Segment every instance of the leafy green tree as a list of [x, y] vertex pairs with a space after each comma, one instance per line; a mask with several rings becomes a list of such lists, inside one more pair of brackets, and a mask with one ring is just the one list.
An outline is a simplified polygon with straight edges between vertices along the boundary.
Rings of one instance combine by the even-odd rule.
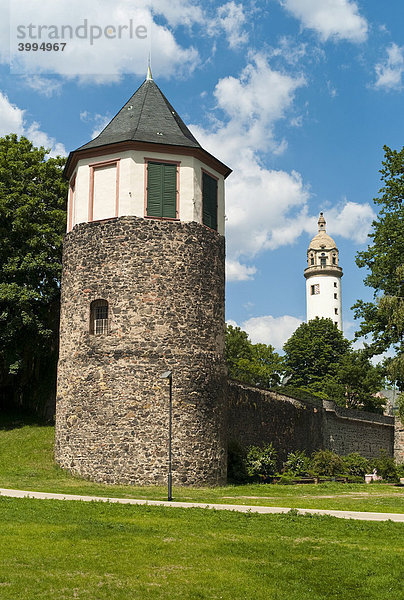
[[226, 332], [226, 358], [230, 377], [248, 384], [264, 388], [270, 388], [280, 383], [283, 371], [283, 360], [271, 345], [260, 344], [252, 344], [248, 337], [248, 334], [239, 328], [228, 325]]
[[324, 392], [338, 404], [346, 407], [367, 410], [382, 413], [385, 402], [385, 399], [376, 397], [375, 393], [382, 389], [384, 381], [384, 371], [381, 366], [372, 364], [364, 351], [359, 350], [357, 351], [352, 351], [340, 357], [335, 369], [335, 373], [324, 380]]
[[321, 384], [327, 376], [331, 376], [335, 374], [337, 364], [342, 356], [346, 355], [350, 348], [350, 342], [344, 338], [343, 334], [334, 324], [332, 319], [317, 318], [306, 323], [302, 323], [284, 345], [285, 357], [284, 357], [286, 372], [289, 376], [288, 385], [299, 387], [304, 386], [310, 386], [317, 383]]
[[362, 319], [357, 335], [372, 336], [367, 348], [369, 355], [379, 354], [392, 347], [396, 350], [396, 357], [388, 366], [390, 378], [402, 388], [404, 383], [404, 347], [403, 343], [404, 327], [404, 164], [404, 148], [400, 151], [392, 150], [384, 145], [385, 159], [382, 163], [381, 180], [383, 185], [379, 191], [379, 197], [374, 198], [374, 202], [380, 209], [377, 219], [372, 224], [371, 243], [367, 249], [358, 253], [356, 260], [359, 267], [366, 267], [369, 272], [364, 281], [366, 285], [374, 289], [374, 302], [358, 300], [354, 306], [355, 317]]
[[55, 372], [57, 357], [57, 333], [58, 329], [62, 242], [66, 219], [67, 182], [63, 178], [62, 173], [65, 160], [59, 157], [46, 159], [47, 149], [35, 148], [28, 139], [11, 134], [0, 139], [0, 393], [3, 403], [9, 401], [39, 410], [41, 403], [50, 401], [55, 383]]

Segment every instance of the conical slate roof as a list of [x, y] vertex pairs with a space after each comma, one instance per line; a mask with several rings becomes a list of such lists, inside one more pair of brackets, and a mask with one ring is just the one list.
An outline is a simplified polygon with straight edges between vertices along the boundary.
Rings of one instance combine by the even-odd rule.
[[155, 143], [194, 148], [202, 148], [198, 142], [156, 84], [152, 79], [148, 77], [112, 120], [95, 139], [77, 149], [80, 150], [92, 149], [111, 144], [130, 141]]

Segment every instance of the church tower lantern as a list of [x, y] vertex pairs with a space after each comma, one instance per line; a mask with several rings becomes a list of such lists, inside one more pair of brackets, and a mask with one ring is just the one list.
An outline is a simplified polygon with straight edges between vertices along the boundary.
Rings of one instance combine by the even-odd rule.
[[137, 484], [163, 484], [167, 481], [169, 408], [167, 382], [159, 376], [165, 371], [172, 371], [172, 427], [173, 484], [179, 485], [224, 483], [226, 475], [225, 410], [224, 303], [225, 251], [224, 228], [224, 181], [232, 170], [203, 149], [153, 80], [149, 69], [146, 80], [98, 136], [69, 155], [65, 170], [70, 183], [67, 232], [64, 243], [61, 303], [60, 343], [56, 416], [56, 460], [62, 467], [87, 478], [102, 482]]
[[326, 221], [321, 211], [318, 223], [318, 232], [311, 241], [307, 253], [307, 266], [304, 272], [306, 280], [307, 318], [307, 322], [317, 317], [331, 319], [336, 326], [342, 331], [342, 312], [341, 285], [342, 269], [339, 265], [339, 254], [335, 242], [326, 232]]

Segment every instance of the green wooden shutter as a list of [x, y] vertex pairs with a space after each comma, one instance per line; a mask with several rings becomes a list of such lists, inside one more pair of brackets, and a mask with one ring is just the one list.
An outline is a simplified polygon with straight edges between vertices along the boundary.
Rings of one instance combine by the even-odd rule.
[[217, 180], [206, 173], [203, 173], [202, 183], [203, 193], [203, 223], [212, 229], [217, 230]]
[[162, 216], [169, 218], [176, 218], [176, 210], [177, 200], [176, 196], [177, 190], [177, 169], [176, 165], [170, 164], [163, 164], [163, 180], [162, 203]]
[[172, 164], [149, 162], [148, 167], [147, 200], [147, 216], [176, 218], [177, 191], [176, 187], [177, 179], [177, 166]]

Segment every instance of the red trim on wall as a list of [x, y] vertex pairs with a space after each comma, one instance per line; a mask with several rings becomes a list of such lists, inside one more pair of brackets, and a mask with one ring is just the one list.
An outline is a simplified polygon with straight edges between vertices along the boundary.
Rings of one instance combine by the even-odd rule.
[[89, 164], [90, 173], [89, 188], [89, 197], [88, 218], [88, 222], [92, 222], [94, 219], [94, 173], [95, 169], [100, 168], [107, 166], [111, 166], [115, 164], [116, 168], [116, 187], [115, 210], [115, 217], [119, 216], [118, 215], [119, 207], [119, 188], [120, 166], [120, 158], [116, 158], [105, 161], [102, 161], [94, 163]]
[[69, 177], [74, 170], [79, 159], [89, 158], [122, 152], [128, 150], [136, 150], [154, 152], [161, 154], [177, 154], [187, 156], [193, 156], [216, 171], [226, 178], [232, 171], [230, 168], [206, 151], [200, 148], [193, 148], [180, 146], [168, 145], [145, 142], [126, 141], [115, 144], [111, 144], [96, 148], [74, 151], [69, 155], [64, 172], [65, 176]]
[[[174, 221], [179, 220], [179, 207], [180, 175], [180, 169], [181, 161], [168, 160], [157, 158], [144, 157], [145, 171], [144, 196], [144, 218], [150, 218], [164, 220], [169, 220]], [[148, 176], [147, 166], [149, 162], [152, 162], [168, 164], [173, 164], [177, 165], [176, 174], [176, 218], [162, 217], [152, 217], [147, 214], [147, 174]]]

